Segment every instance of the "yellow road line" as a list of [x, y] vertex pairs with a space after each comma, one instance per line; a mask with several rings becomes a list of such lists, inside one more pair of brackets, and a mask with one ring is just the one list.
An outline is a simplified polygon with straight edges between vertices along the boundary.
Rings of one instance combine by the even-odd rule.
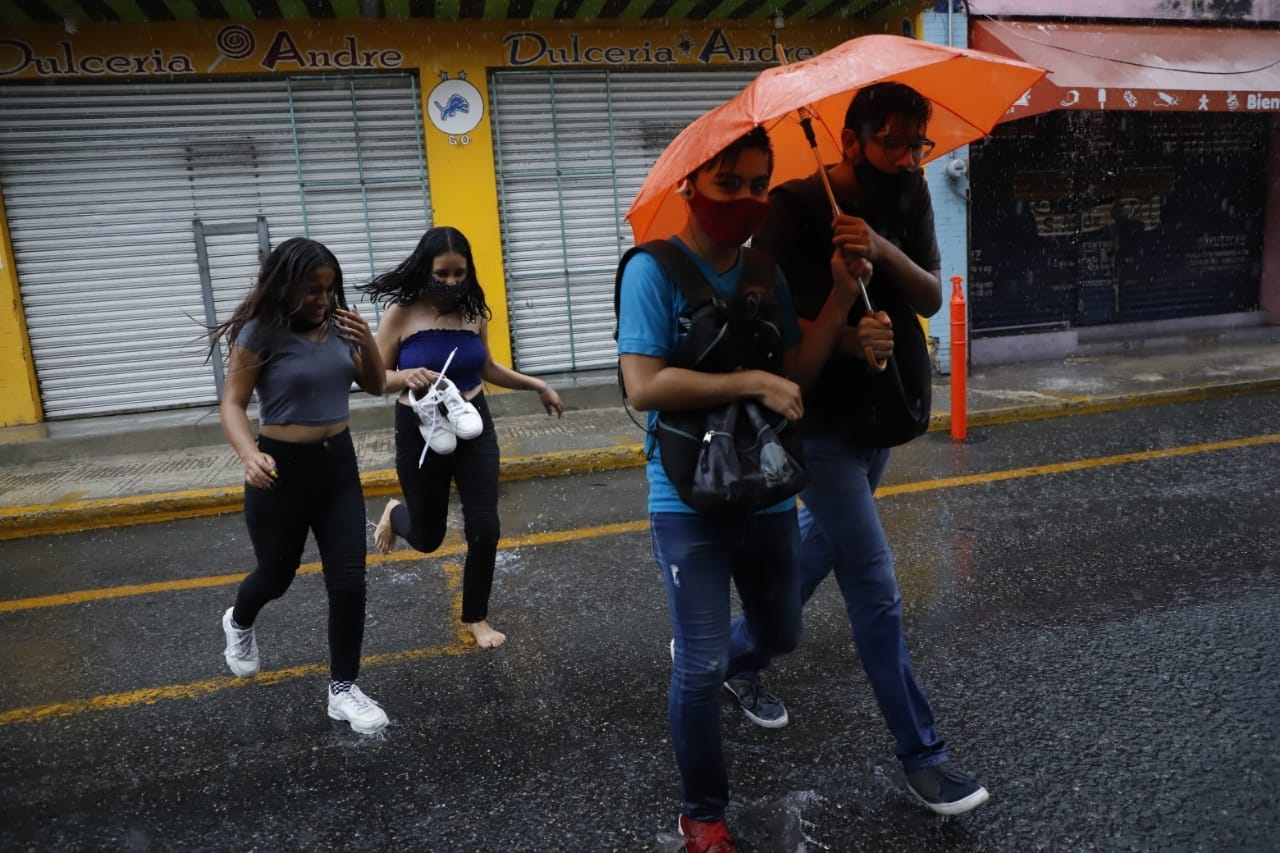
[[1050, 475], [1117, 465], [1180, 457], [1216, 451], [1236, 449], [1280, 443], [1280, 433], [1218, 442], [1197, 444], [1164, 449], [1111, 455], [1067, 462], [1033, 466], [991, 472], [882, 487], [877, 490], [878, 497], [998, 482], [1013, 479]]
[[[168, 685], [110, 694], [34, 707], [20, 708], [0, 712], [0, 727], [24, 723], [36, 723], [59, 717], [65, 717], [87, 712], [119, 710], [142, 705], [151, 705], [162, 701], [190, 699], [226, 690], [254, 686], [269, 686], [306, 677], [329, 676], [328, 664], [304, 664], [295, 667], [261, 672], [252, 678], [243, 679], [232, 676], [225, 676], [182, 684]], [[363, 656], [361, 662], [362, 667], [381, 666], [470, 653], [477, 650], [473, 643], [469, 646], [460, 644], [432, 647]]]
[[[31, 723], [93, 711], [117, 710], [169, 700], [189, 699], [229, 689], [258, 685], [271, 685], [306, 677], [324, 676], [329, 671], [325, 664], [307, 664], [284, 669], [262, 672], [250, 680], [227, 676], [175, 685], [162, 686], [0, 712], [0, 727], [23, 723]], [[1130, 453], [898, 485], [881, 489], [878, 494], [886, 496], [1025, 478], [1218, 451], [1280, 443], [1280, 433], [1233, 440]], [[62, 595], [0, 602], [0, 611], [11, 611], [138, 594], [238, 582], [243, 574], [88, 591]], [[539, 533], [501, 539], [499, 548], [531, 547], [645, 530], [648, 522], [625, 522], [564, 531]], [[478, 651], [467, 630], [459, 620], [454, 644], [366, 656], [361, 660], [364, 667], [398, 664]], [[461, 568], [454, 562], [441, 563], [452, 598], [452, 611], [456, 618], [461, 608]], [[414, 551], [371, 557], [370, 563], [392, 562], [422, 558]], [[465, 552], [465, 544], [455, 541], [442, 546], [432, 557], [451, 556]], [[319, 572], [318, 563], [305, 565], [300, 571]]]
[[[239, 583], [245, 576], [244, 572], [78, 591], [52, 595], [0, 601], [0, 613], [69, 605], [131, 596], [224, 586]], [[516, 537], [503, 537], [499, 542], [499, 549], [506, 550], [522, 547], [531, 547], [634, 532], [647, 529], [648, 521], [606, 524], [571, 530], [528, 534]], [[367, 559], [370, 568], [381, 564], [447, 557], [465, 554], [466, 546], [456, 534], [432, 554], [426, 556], [410, 549], [401, 550], [388, 555], [370, 555]], [[299, 567], [298, 574], [312, 574], [321, 572], [320, 562], [310, 562]]]
[[[1280, 433], [1246, 438], [1113, 455], [894, 485], [881, 487], [876, 494], [881, 497], [969, 486], [1149, 461], [1280, 443]], [[20, 611], [155, 593], [215, 587], [237, 583], [244, 578], [244, 572], [142, 584], [77, 591], [52, 595], [0, 601], [0, 613]], [[633, 521], [502, 538], [498, 544], [501, 550], [557, 544], [642, 531], [648, 527], [648, 521]], [[367, 559], [371, 567], [384, 563], [424, 559], [422, 554], [406, 549], [385, 556], [373, 554]], [[434, 558], [454, 556], [465, 553], [465, 543], [455, 536], [429, 557]], [[317, 561], [300, 566], [299, 574], [318, 573], [321, 568]]]
[[[280, 670], [264, 671], [249, 679], [226, 676], [183, 684], [171, 685], [97, 696], [85, 699], [0, 712], [0, 727], [14, 724], [31, 723], [88, 712], [118, 710], [170, 700], [191, 699], [225, 690], [253, 686], [268, 686], [302, 678], [329, 675], [329, 666], [322, 664], [305, 664]], [[444, 562], [442, 566], [448, 587], [453, 593], [451, 604], [456, 626], [455, 643], [450, 645], [363, 656], [360, 663], [363, 668], [405, 663], [446, 656], [454, 656], [479, 651], [469, 631], [459, 619], [462, 595], [462, 569], [454, 562]]]

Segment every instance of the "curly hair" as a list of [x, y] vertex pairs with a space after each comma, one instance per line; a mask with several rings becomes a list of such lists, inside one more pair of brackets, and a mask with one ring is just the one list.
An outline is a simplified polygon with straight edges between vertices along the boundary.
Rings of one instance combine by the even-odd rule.
[[372, 301], [386, 307], [392, 304], [407, 306], [418, 299], [431, 275], [436, 256], [447, 253], [457, 253], [465, 259], [467, 266], [466, 290], [454, 311], [460, 312], [468, 322], [491, 319], [492, 312], [486, 302], [484, 292], [477, 279], [475, 263], [469, 241], [458, 229], [448, 226], [437, 226], [426, 231], [409, 257], [395, 268], [379, 275], [366, 284], [360, 285], [356, 288], [369, 295]]
[[323, 244], [307, 238], [295, 237], [280, 243], [261, 264], [256, 282], [228, 320], [209, 328], [209, 358], [215, 352], [219, 341], [225, 339], [228, 344], [235, 344], [245, 324], [254, 318], [264, 327], [272, 329], [288, 329], [302, 302], [301, 291], [305, 286], [309, 275], [316, 269], [327, 266], [334, 271], [333, 308], [347, 308], [341, 267], [335, 255]]

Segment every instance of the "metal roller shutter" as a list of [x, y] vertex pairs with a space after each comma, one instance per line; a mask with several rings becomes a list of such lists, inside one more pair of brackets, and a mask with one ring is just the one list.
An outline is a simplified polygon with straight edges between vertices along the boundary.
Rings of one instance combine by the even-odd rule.
[[426, 183], [416, 78], [394, 75], [338, 78], [294, 78], [248, 81], [0, 87], [5, 122], [0, 131], [0, 174], [17, 264], [18, 278], [46, 417], [56, 418], [216, 403], [221, 373], [205, 360], [202, 324], [211, 316], [223, 320], [253, 281], [262, 237], [274, 245], [291, 236], [307, 235], [328, 245], [341, 261], [350, 299], [355, 284], [404, 258], [431, 219]]
[[998, 126], [990, 139], [973, 147], [970, 270], [970, 303], [975, 333], [1163, 320], [1253, 310], [1259, 305], [1265, 185], [1269, 116], [1223, 113], [1126, 113], [1058, 111]]
[[624, 216], [650, 167], [671, 140], [689, 122], [735, 94], [758, 73], [734, 69], [657, 72], [589, 71], [496, 71], [491, 82], [502, 225], [514, 359], [522, 372], [541, 373], [607, 367], [616, 363], [613, 304], [615, 264], [633, 237]]

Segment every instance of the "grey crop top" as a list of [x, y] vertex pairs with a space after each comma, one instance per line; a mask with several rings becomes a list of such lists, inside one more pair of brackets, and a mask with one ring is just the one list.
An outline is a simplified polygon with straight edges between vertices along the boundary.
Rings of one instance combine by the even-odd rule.
[[308, 425], [325, 425], [342, 422], [349, 418], [350, 387], [356, 375], [351, 346], [331, 330], [324, 340], [316, 343], [289, 330], [264, 327], [253, 318], [245, 324], [235, 343], [264, 360], [255, 388], [259, 403], [259, 422], [265, 425], [295, 424]]

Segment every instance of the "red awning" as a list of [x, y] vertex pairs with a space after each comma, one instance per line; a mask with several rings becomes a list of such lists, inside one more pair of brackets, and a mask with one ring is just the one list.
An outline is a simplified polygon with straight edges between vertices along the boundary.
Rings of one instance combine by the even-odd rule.
[[989, 21], [972, 21], [969, 46], [1048, 68], [1050, 73], [1012, 106], [1005, 121], [1057, 109], [1154, 111], [1280, 112], [1280, 31], [1252, 29]]

